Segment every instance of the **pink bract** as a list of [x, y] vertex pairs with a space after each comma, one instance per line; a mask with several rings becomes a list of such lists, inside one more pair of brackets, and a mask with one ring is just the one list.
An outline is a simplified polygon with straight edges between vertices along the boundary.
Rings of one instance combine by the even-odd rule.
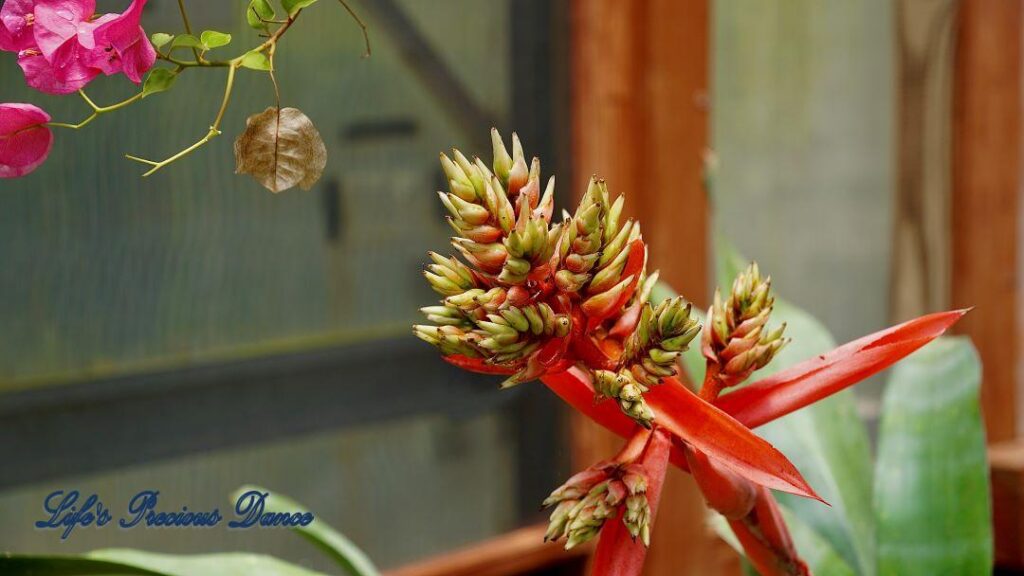
[[34, 105], [17, 103], [2, 103], [0, 107], [0, 178], [16, 178], [30, 173], [45, 161], [51, 149], [53, 141], [52, 131], [46, 124], [51, 118], [46, 112]]
[[29, 86], [49, 94], [67, 94], [81, 89], [100, 73], [110, 75], [122, 72], [135, 83], [140, 83], [143, 75], [155, 64], [156, 53], [140, 25], [140, 17], [147, 0], [134, 0], [123, 14], [107, 14], [94, 19], [95, 0], [7, 0], [0, 11], [0, 49], [18, 52], [19, 62]]
[[156, 52], [140, 24], [141, 14], [147, 0], [135, 0], [123, 14], [97, 25], [93, 35], [96, 46], [89, 52], [89, 65], [97, 68], [107, 75], [123, 72], [129, 79], [136, 83], [141, 82], [142, 76], [154, 65], [156, 58]]
[[34, 18], [33, 10], [34, 0], [6, 0], [0, 7], [0, 50], [17, 52], [33, 47], [35, 43], [33, 36], [32, 22]]
[[36, 46], [46, 59], [59, 69], [66, 66], [68, 57], [77, 56], [80, 31], [87, 25], [95, 10], [95, 3], [89, 0], [35, 0], [33, 31]]

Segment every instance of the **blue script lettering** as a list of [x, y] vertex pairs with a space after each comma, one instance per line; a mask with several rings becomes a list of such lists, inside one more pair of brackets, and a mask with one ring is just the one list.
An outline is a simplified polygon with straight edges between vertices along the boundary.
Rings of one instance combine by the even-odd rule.
[[219, 508], [209, 512], [197, 512], [189, 511], [187, 506], [183, 506], [180, 511], [156, 511], [159, 498], [159, 491], [146, 490], [138, 493], [130, 500], [128, 508], [128, 516], [119, 520], [119, 526], [126, 529], [132, 528], [144, 521], [146, 527], [214, 527], [224, 518], [220, 515]]
[[40, 529], [53, 529], [65, 527], [60, 539], [66, 540], [77, 526], [87, 527], [94, 524], [99, 528], [111, 521], [111, 515], [99, 500], [96, 494], [90, 495], [80, 507], [76, 505], [81, 494], [76, 490], [66, 492], [58, 490], [46, 496], [43, 506], [45, 511], [50, 515], [49, 519], [35, 522], [35, 526]]
[[265, 512], [265, 501], [269, 493], [251, 490], [242, 494], [237, 501], [235, 507], [235, 514], [242, 519], [229, 521], [228, 528], [250, 528], [254, 526], [265, 527], [287, 527], [308, 526], [314, 519], [313, 514], [308, 512]]

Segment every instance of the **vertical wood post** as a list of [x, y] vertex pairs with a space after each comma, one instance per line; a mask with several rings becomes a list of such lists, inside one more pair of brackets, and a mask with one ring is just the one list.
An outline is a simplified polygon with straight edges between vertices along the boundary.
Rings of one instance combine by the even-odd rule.
[[[573, 179], [572, 192], [578, 198], [592, 174], [605, 178], [613, 193], [626, 194], [626, 212], [639, 220], [650, 249], [650, 268], [661, 270], [662, 278], [697, 305], [707, 305], [708, 263], [708, 212], [701, 181], [703, 152], [708, 142], [708, 79], [710, 14], [708, 0], [643, 0], [629, 3], [613, 0], [574, 0], [571, 9], [571, 82]], [[649, 576], [688, 574], [727, 574], [738, 572], [736, 556], [707, 531], [703, 500], [690, 477], [673, 470], [663, 496], [644, 573]], [[579, 468], [615, 454], [622, 442], [578, 415], [573, 421], [574, 461]]]
[[952, 299], [954, 307], [976, 306], [959, 324], [959, 331], [970, 335], [979, 350], [983, 365], [982, 400], [989, 442], [1009, 441], [1017, 435], [1016, 413], [1021, 376], [1022, 348], [1020, 306], [1021, 277], [1020, 262], [1022, 92], [1021, 87], [1022, 68], [1021, 51], [1024, 13], [1021, 0], [967, 0], [961, 4], [958, 27], [954, 104], [954, 150], [952, 214], [953, 242], [953, 270]]
[[1024, 569], [1024, 553], [1020, 544], [1024, 529], [1024, 511], [1020, 509], [1024, 468], [1021, 446], [1022, 428], [1019, 415], [1024, 386], [1024, 325], [1021, 231], [1022, 219], [1022, 95], [1022, 43], [1024, 39], [1024, 4], [1019, 0], [965, 0], [961, 5], [958, 25], [954, 104], [954, 146], [952, 214], [953, 246], [952, 304], [977, 307], [960, 322], [960, 331], [971, 336], [982, 359], [982, 404], [991, 451], [996, 565], [1008, 568]]

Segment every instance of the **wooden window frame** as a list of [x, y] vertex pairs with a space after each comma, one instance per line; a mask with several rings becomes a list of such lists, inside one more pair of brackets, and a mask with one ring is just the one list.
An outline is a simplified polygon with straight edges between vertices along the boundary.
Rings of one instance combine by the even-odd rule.
[[1022, 313], [1021, 229], [1022, 225], [1022, 135], [1024, 131], [1022, 108], [1024, 5], [1020, 0], [964, 0], [958, 14], [954, 82], [952, 219], [952, 305], [976, 308], [958, 324], [958, 332], [971, 336], [983, 361], [982, 403], [990, 445], [997, 566], [1024, 570], [1024, 449], [1019, 402], [1024, 390], [1024, 350], [1024, 319]]

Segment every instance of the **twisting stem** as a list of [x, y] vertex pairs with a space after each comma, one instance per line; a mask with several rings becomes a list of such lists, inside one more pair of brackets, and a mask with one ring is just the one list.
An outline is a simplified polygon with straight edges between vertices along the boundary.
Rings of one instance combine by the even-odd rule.
[[[224, 63], [228, 69], [228, 77], [221, 106], [215, 119], [206, 135], [192, 145], [162, 161], [155, 161], [132, 155], [126, 154], [125, 158], [153, 167], [144, 173], [142, 177], [147, 177], [174, 162], [183, 158], [221, 134], [220, 126], [229, 104], [234, 85], [234, 81], [237, 70], [242, 64], [245, 53]], [[301, 12], [301, 10], [281, 25], [266, 41], [250, 52], [261, 52], [268, 49], [271, 55], [276, 48], [277, 42], [291, 26]], [[198, 61], [194, 63], [182, 62], [177, 63], [180, 69], [191, 65], [196, 66], [212, 65], [215, 63], [202, 63]], [[276, 79], [275, 80], [275, 92], [277, 92]]]
[[187, 148], [162, 161], [154, 161], [126, 154], [126, 158], [151, 166], [150, 170], [143, 174], [143, 177], [147, 177], [168, 165], [186, 156], [207, 143], [215, 137], [221, 134], [220, 125], [228, 107], [233, 89], [235, 76], [240, 61], [232, 63], [228, 70], [227, 80], [221, 106], [207, 134]]
[[78, 93], [83, 99], [94, 111], [100, 109], [89, 97], [84, 91], [83, 89], [78, 89]]
[[371, 47], [368, 32], [368, 28], [366, 25], [353, 9], [349, 5], [346, 0], [339, 0], [340, 3], [361, 28], [364, 39], [366, 50], [363, 57], [367, 57], [371, 56]]
[[231, 61], [211, 61], [207, 60], [189, 61], [177, 59], [172, 56], [158, 53], [157, 58], [174, 64], [182, 68], [203, 67], [227, 67], [231, 65]]
[[270, 68], [268, 74], [273, 86], [275, 97], [275, 104], [277, 109], [280, 110], [281, 104], [281, 99], [279, 86], [275, 76], [274, 63], [274, 59], [276, 51], [276, 42], [268, 49], [268, 59], [270, 64]]
[[81, 129], [103, 114], [123, 108], [130, 105], [139, 100], [143, 97], [143, 93], [139, 92], [125, 100], [105, 107], [98, 106], [95, 102], [91, 100], [83, 90], [79, 90], [79, 94], [92, 110], [92, 113], [84, 120], [76, 124], [69, 123], [55, 122], [47, 123], [48, 126], [53, 127], [71, 129]]
[[[187, 34], [192, 35], [192, 31], [186, 8], [183, 0], [178, 0], [178, 4], [184, 27]], [[197, 48], [193, 45], [192, 49], [196, 62], [203, 61]]]

